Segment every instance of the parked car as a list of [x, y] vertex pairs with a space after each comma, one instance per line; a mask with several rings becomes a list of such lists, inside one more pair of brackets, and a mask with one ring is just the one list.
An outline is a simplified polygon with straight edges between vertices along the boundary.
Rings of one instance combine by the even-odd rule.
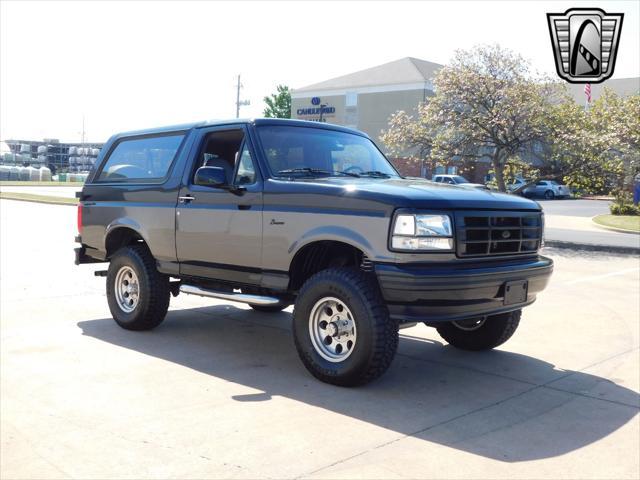
[[571, 192], [568, 186], [559, 184], [553, 180], [538, 180], [535, 185], [527, 186], [524, 190], [524, 195], [530, 197], [542, 197], [549, 200], [556, 198], [566, 198], [570, 196]]
[[232, 120], [146, 130], [115, 135], [106, 143], [79, 196], [76, 264], [108, 262], [108, 268], [95, 273], [106, 278], [106, 297], [115, 323], [128, 330], [147, 330], [158, 326], [166, 315], [171, 295], [191, 294], [246, 303], [259, 312], [276, 313], [293, 304], [293, 339], [303, 365], [320, 381], [347, 386], [367, 383], [387, 371], [399, 344], [398, 329], [421, 322], [435, 329], [452, 346], [467, 350], [488, 350], [507, 341], [519, 326], [522, 308], [533, 303], [552, 273], [553, 262], [540, 254], [543, 231], [542, 210], [537, 203], [521, 197], [417, 180], [405, 180], [365, 134], [343, 127], [294, 120], [262, 119], [250, 121]]
[[476, 188], [484, 190], [490, 190], [487, 186], [483, 184], [469, 182], [465, 177], [458, 175], [442, 174], [438, 174], [433, 176], [432, 181], [438, 183], [442, 183], [461, 186]]

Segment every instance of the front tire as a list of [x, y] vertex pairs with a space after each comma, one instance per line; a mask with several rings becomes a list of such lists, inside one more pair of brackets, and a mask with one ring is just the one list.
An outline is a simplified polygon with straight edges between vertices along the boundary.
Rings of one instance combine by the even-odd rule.
[[130, 330], [150, 330], [159, 325], [164, 319], [169, 306], [170, 295], [169, 278], [157, 271], [154, 258], [144, 244], [120, 248], [111, 259], [107, 274], [106, 287], [107, 298], [110, 311], [117, 324], [123, 328]]
[[544, 195], [544, 198], [548, 200], [553, 200], [555, 197], [555, 195], [553, 191], [549, 190], [547, 190]]
[[398, 325], [390, 317], [377, 284], [370, 276], [356, 269], [346, 268], [333, 268], [320, 272], [308, 279], [300, 291], [296, 300], [293, 315], [293, 333], [295, 344], [302, 362], [310, 373], [323, 382], [343, 386], [353, 386], [365, 384], [379, 377], [387, 370], [395, 355], [398, 344]]
[[513, 312], [491, 316], [481, 320], [468, 320], [456, 322], [447, 322], [437, 326], [436, 328], [440, 336], [451, 345], [460, 349], [474, 351], [478, 351], [492, 349], [506, 342], [515, 332], [519, 324], [522, 310], [518, 310]]

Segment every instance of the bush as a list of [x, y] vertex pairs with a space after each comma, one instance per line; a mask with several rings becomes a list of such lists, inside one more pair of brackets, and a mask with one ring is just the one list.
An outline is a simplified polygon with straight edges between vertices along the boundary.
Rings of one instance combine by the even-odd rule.
[[622, 191], [615, 194], [615, 198], [614, 202], [610, 206], [610, 211], [612, 215], [640, 215], [640, 207], [633, 204], [632, 201], [632, 195], [628, 192]]
[[610, 210], [611, 214], [616, 215], [640, 215], [640, 208], [632, 204], [625, 204], [621, 205], [615, 203], [610, 205]]

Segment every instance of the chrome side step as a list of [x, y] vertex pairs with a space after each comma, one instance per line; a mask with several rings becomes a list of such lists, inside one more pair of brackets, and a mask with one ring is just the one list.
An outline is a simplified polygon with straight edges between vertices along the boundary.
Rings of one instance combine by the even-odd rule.
[[256, 305], [275, 305], [280, 303], [280, 299], [273, 297], [248, 294], [223, 292], [214, 290], [208, 290], [196, 286], [183, 284], [179, 287], [180, 292], [207, 297], [215, 298]]

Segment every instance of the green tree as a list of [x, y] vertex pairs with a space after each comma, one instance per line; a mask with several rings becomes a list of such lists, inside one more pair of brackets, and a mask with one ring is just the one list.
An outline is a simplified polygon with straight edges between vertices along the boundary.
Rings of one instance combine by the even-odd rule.
[[266, 118], [291, 118], [291, 94], [288, 86], [282, 85], [277, 85], [277, 93], [264, 97], [264, 101], [266, 105], [263, 113]]
[[498, 188], [502, 191], [506, 190], [504, 171], [507, 161], [545, 137], [545, 124], [543, 120], [554, 91], [553, 87], [547, 82], [543, 82], [529, 71], [528, 63], [519, 55], [495, 45], [475, 48], [467, 51], [457, 51], [451, 64], [439, 70], [434, 79], [435, 95], [417, 109], [417, 119], [401, 111], [391, 118], [389, 129], [383, 133], [381, 140], [394, 152], [406, 147], [416, 150], [421, 154], [428, 150], [431, 164], [448, 164], [452, 159], [473, 160], [488, 156], [491, 160]]

